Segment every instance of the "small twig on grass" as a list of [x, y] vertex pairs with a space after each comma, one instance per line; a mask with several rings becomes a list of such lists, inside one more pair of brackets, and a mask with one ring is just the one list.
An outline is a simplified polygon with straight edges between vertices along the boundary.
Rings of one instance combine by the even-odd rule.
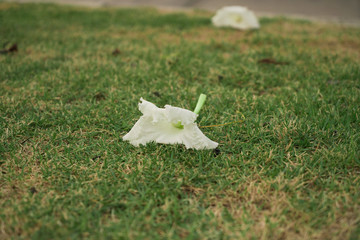
[[26, 138], [24, 141], [23, 140], [20, 144], [22, 145], [28, 141], [31, 137]]

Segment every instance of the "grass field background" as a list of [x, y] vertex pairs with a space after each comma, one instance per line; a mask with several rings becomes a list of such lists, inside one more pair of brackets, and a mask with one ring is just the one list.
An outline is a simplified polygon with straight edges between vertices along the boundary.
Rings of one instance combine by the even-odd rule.
[[[0, 2], [0, 47], [6, 48], [17, 42], [18, 51], [0, 54], [0, 238], [27, 239], [106, 239], [334, 239], [359, 239], [360, 231], [360, 29], [284, 18], [261, 18], [261, 30], [245, 31], [213, 28], [210, 21], [211, 13], [198, 10], [190, 12], [167, 12], [150, 9], [97, 9], [39, 4], [13, 4]], [[161, 145], [153, 143], [137, 148], [121, 140], [141, 115], [137, 107], [140, 96], [160, 107], [168, 104], [193, 110], [200, 92], [208, 96], [197, 122], [202, 126], [240, 121], [245, 116], [244, 122], [201, 130], [212, 140], [219, 142], [219, 150], [188, 151], [183, 145]]]

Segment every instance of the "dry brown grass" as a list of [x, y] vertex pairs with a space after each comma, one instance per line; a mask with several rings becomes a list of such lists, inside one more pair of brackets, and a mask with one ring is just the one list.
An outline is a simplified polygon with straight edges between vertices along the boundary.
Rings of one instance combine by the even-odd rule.
[[[292, 202], [291, 199], [300, 199], [309, 200], [306, 193], [299, 191], [289, 191], [286, 189], [301, 189], [303, 185], [307, 185], [311, 191], [311, 185], [314, 179], [304, 180], [301, 176], [290, 180], [285, 178], [281, 174], [272, 180], [263, 179], [258, 175], [251, 176], [241, 184], [239, 188], [231, 189], [216, 193], [212, 193], [211, 189], [205, 189], [189, 186], [184, 186], [182, 190], [196, 201], [189, 201], [190, 204], [197, 205], [200, 198], [202, 206], [206, 209], [207, 214], [216, 216], [216, 224], [218, 228], [223, 230], [225, 234], [233, 239], [249, 239], [253, 238], [258, 239], [350, 239], [351, 234], [357, 229], [360, 219], [359, 213], [360, 209], [359, 203], [352, 200], [350, 195], [345, 193], [340, 195], [335, 192], [326, 196], [328, 201], [330, 199], [336, 203], [330, 207], [334, 215], [327, 217], [326, 223], [326, 227], [317, 228], [308, 226], [314, 225], [314, 215], [310, 212], [305, 212], [297, 206], [296, 202]], [[351, 211], [344, 211], [344, 207], [349, 205], [353, 206]]]

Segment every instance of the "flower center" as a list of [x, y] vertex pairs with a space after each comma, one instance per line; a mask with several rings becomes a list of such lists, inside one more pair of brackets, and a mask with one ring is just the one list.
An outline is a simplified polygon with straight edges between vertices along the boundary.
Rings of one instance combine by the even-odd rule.
[[240, 16], [234, 16], [234, 21], [237, 23], [241, 23], [243, 20], [244, 19]]
[[180, 129], [184, 129], [184, 125], [181, 124], [181, 121], [177, 121], [179, 122], [175, 124], [176, 123], [172, 123], [173, 126]]

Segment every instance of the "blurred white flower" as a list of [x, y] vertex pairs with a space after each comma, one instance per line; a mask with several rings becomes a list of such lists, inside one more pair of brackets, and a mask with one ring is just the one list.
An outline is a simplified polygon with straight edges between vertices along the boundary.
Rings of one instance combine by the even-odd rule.
[[254, 13], [246, 8], [247, 7], [235, 6], [227, 6], [229, 7], [224, 7], [220, 9], [216, 12], [216, 15], [212, 18], [212, 22], [215, 26], [220, 27], [230, 27], [243, 30], [250, 29], [258, 29], [260, 26], [258, 21]]
[[149, 142], [154, 141], [158, 143], [169, 144], [184, 144], [187, 149], [192, 148], [199, 150], [202, 149], [212, 149], [217, 147], [218, 143], [212, 141], [203, 134], [195, 122], [198, 114], [188, 110], [168, 105], [165, 105], [165, 108], [159, 108], [152, 103], [140, 98], [139, 109], [143, 114], [130, 131], [123, 138], [123, 140], [128, 140], [133, 145], [138, 147], [140, 143], [144, 145]]

